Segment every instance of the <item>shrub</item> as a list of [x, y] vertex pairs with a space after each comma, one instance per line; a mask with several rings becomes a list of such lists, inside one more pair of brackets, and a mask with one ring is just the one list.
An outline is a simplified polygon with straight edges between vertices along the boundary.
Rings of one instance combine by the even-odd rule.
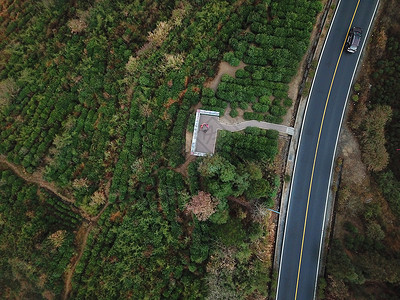
[[[235, 82], [235, 78], [234, 78], [231, 76], [227, 74], [223, 74], [221, 78], [221, 82]], [[222, 85], [220, 84], [218, 87], [218, 89], [220, 89]]]
[[292, 99], [288, 97], [284, 100], [284, 103], [283, 101], [284, 106], [289, 107], [293, 106], [292, 105]]
[[244, 110], [246, 110], [248, 108], [248, 104], [245, 102], [240, 102], [239, 105], [240, 108]]
[[265, 115], [264, 120], [266, 122], [275, 123], [277, 124], [282, 123], [282, 117], [270, 115]]
[[269, 108], [269, 106], [264, 104], [259, 103], [255, 103], [253, 106], [254, 113], [255, 112], [265, 113], [268, 112]]
[[213, 226], [213, 230], [211, 230], [217, 240], [218, 240], [223, 244], [228, 246], [241, 245], [245, 239], [246, 233], [242, 224], [240, 220], [231, 218], [224, 224], [218, 225]]
[[255, 80], [259, 80], [263, 79], [263, 77], [261, 71], [256, 71], [252, 74], [252, 78]]
[[380, 173], [377, 177], [377, 180], [380, 187], [386, 200], [387, 200], [392, 211], [399, 217], [400, 217], [400, 183], [396, 178], [394, 174], [390, 171], [388, 171], [384, 173]]
[[260, 104], [269, 105], [271, 104], [270, 96], [269, 95], [267, 96], [268, 95], [264, 95], [259, 98], [259, 102]]
[[255, 34], [252, 32], [246, 32], [243, 37], [243, 38], [246, 42], [250, 43], [254, 42], [255, 38]]
[[205, 97], [210, 97], [208, 98], [214, 97], [215, 93], [213, 89], [209, 88], [203, 88], [202, 91], [202, 96]]
[[355, 92], [359, 92], [361, 89], [361, 85], [359, 83], [355, 83], [354, 86], [354, 90]]
[[253, 120], [262, 121], [263, 119], [263, 115], [259, 113], [251, 112], [244, 112], [244, 119], [249, 120]]
[[235, 77], [238, 78], [248, 78], [250, 77], [250, 73], [246, 71], [243, 69], [238, 69], [235, 74]]
[[272, 107], [271, 105], [270, 112], [273, 116], [277, 116], [277, 117], [285, 115], [286, 111], [286, 109], [281, 106], [277, 105], [273, 105]]
[[189, 132], [193, 132], [194, 128], [195, 118], [195, 114], [191, 114], [189, 117], [187, 129]]
[[361, 136], [362, 159], [366, 164], [369, 170], [376, 171], [381, 171], [386, 167], [389, 161], [389, 156], [385, 148], [386, 139], [385, 138], [385, 124], [390, 121], [392, 114], [391, 106], [379, 105], [369, 112], [362, 125], [363, 133]]
[[238, 115], [238, 111], [235, 109], [231, 109], [230, 114], [230, 115], [232, 118], [236, 118]]
[[284, 180], [286, 183], [290, 183], [291, 179], [291, 176], [289, 174], [285, 174], [284, 179]]
[[238, 58], [236, 58], [233, 52], [228, 52], [224, 54], [224, 60], [230, 64], [230, 65], [235, 67], [239, 65], [240, 61]]

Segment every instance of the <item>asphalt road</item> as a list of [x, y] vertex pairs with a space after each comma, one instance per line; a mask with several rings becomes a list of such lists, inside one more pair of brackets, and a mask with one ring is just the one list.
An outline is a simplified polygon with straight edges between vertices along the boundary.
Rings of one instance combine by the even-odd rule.
[[[311, 90], [301, 131], [299, 146], [296, 158], [285, 227], [278, 280], [277, 294], [276, 299], [282, 300], [299, 299], [309, 300], [314, 298], [318, 271], [328, 195], [334, 155], [348, 93], [371, 22], [375, 13], [378, 0], [342, 0], [339, 4], [324, 46]], [[349, 29], [355, 26], [361, 27], [363, 31], [363, 37], [358, 50], [355, 54], [348, 54], [343, 47]]]

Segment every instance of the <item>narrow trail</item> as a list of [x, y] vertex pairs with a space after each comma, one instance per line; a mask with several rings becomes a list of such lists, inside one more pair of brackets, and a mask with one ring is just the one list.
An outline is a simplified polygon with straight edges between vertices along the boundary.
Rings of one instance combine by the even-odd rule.
[[184, 177], [188, 177], [188, 173], [187, 169], [190, 163], [194, 161], [196, 158], [196, 157], [189, 154], [186, 154], [186, 158], [184, 163], [181, 165], [173, 169], [175, 171], [182, 174]]
[[[65, 282], [64, 293], [63, 291], [62, 299], [67, 299], [72, 288], [71, 281], [77, 265], [82, 257], [87, 241], [89, 234], [104, 211], [110, 204], [108, 201], [107, 202], [97, 215], [92, 217], [86, 213], [72, 205], [71, 204], [71, 209], [75, 212], [81, 215], [84, 219], [76, 235], [76, 242], [78, 253], [71, 261], [72, 265], [64, 274]], [[32, 174], [27, 173], [22, 166], [18, 166], [8, 161], [4, 155], [0, 155], [0, 163], [15, 173], [19, 177], [29, 183], [35, 184], [49, 191], [64, 201], [74, 205], [75, 199], [61, 194], [55, 185], [42, 179], [42, 173], [37, 171]], [[106, 187], [107, 199], [110, 185], [109, 182]]]
[[[46, 189], [64, 201], [71, 204], [75, 204], [75, 199], [71, 196], [68, 197], [60, 193], [57, 187], [52, 183], [46, 181], [42, 179], [42, 174], [39, 170], [31, 174], [27, 173], [22, 166], [18, 166], [8, 161], [4, 155], [0, 155], [0, 164], [2, 164], [8, 168], [12, 171], [19, 177], [25, 181], [29, 183], [35, 184], [42, 188]], [[92, 219], [88, 214], [75, 206], [71, 205], [70, 207], [72, 211], [80, 215], [83, 219], [88, 220]]]
[[53, 183], [50, 183], [42, 179], [42, 173], [37, 171], [31, 174], [27, 173], [22, 166], [18, 166], [8, 161], [4, 155], [0, 155], [0, 163], [5, 165], [10, 169], [18, 176], [23, 179], [27, 182], [36, 184], [37, 185], [50, 191], [58, 197], [67, 202], [71, 203], [75, 203], [75, 199], [71, 197], [67, 197], [61, 194]]
[[[67, 299], [72, 289], [72, 285], [71, 283], [73, 275], [86, 247], [88, 237], [91, 231], [97, 223], [97, 222], [103, 213], [111, 203], [107, 200], [107, 202], [97, 215], [88, 219], [91, 221], [88, 223], [83, 223], [78, 231], [76, 239], [76, 243], [79, 249], [77, 257], [72, 259], [72, 263], [71, 268], [68, 269], [64, 275], [65, 279], [64, 291], [62, 297], [63, 300]], [[109, 192], [111, 184], [110, 180], [106, 185], [105, 190], [106, 196], [109, 200]], [[84, 231], [83, 235], [78, 233], [81, 231]]]
[[[79, 262], [83, 254], [87, 241], [89, 234], [93, 228], [93, 224], [91, 223], [83, 223], [78, 231], [77, 236], [77, 244], [79, 249], [77, 257], [73, 259], [73, 262], [71, 268], [69, 268], [65, 274], [65, 284], [64, 291], [62, 297], [63, 300], [67, 299], [70, 292], [71, 292], [72, 286], [71, 281], [77, 265]], [[83, 230], [83, 235], [79, 234], [81, 230], [82, 232]], [[82, 235], [81, 239], [80, 237]]]
[[[84, 222], [79, 229], [77, 234], [76, 243], [79, 249], [77, 257], [72, 259], [72, 266], [66, 271], [65, 276], [65, 280], [64, 291], [62, 297], [63, 300], [68, 299], [68, 296], [71, 291], [72, 287], [71, 281], [76, 268], [81, 258], [86, 247], [87, 240], [90, 233], [96, 224], [96, 223], [101, 216], [105, 210], [110, 204], [110, 202], [107, 202], [98, 214], [94, 217], [90, 218], [90, 223]], [[81, 231], [84, 231], [83, 235], [78, 233]]]

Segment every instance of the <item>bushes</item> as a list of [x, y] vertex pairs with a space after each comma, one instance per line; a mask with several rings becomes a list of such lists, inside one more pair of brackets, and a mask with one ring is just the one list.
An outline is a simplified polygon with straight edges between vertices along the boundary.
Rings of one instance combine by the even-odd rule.
[[228, 52], [224, 54], [224, 60], [230, 64], [230, 65], [235, 67], [239, 65], [240, 61], [238, 58], [236, 58], [233, 52]]
[[[2, 186], [0, 196], [0, 209], [2, 217], [2, 229], [0, 233], [0, 241], [3, 246], [0, 259], [0, 279], [2, 283], [3, 289], [10, 289], [22, 296], [28, 298], [37, 293], [38, 297], [47, 290], [60, 298], [63, 287], [63, 274], [74, 252], [73, 244], [74, 238], [72, 231], [80, 224], [80, 218], [72, 212], [69, 206], [65, 204], [59, 199], [55, 199], [41, 191], [38, 192], [37, 187], [24, 182], [9, 171], [1, 171], [0, 175]], [[40, 285], [35, 274], [41, 274], [45, 279]], [[19, 275], [15, 276], [11, 269], [17, 270]]]
[[244, 115], [243, 116], [245, 120], [253, 120], [262, 121], [263, 119], [263, 115], [259, 113], [249, 112], [244, 112]]
[[265, 113], [269, 111], [269, 106], [265, 104], [257, 103], [255, 103], [252, 107], [254, 112]]
[[230, 114], [230, 115], [232, 118], [236, 118], [238, 115], [238, 111], [235, 109], [231, 109]]
[[235, 76], [237, 78], [249, 78], [251, 74], [243, 69], [240, 69], [236, 71]]
[[213, 235], [213, 237], [220, 241], [223, 245], [228, 246], [239, 246], [244, 243], [247, 235], [242, 224], [240, 220], [236, 219], [230, 218], [227, 223], [221, 225], [217, 225], [213, 226], [211, 232]]
[[[287, 85], [296, 71], [298, 63], [304, 54], [307, 48], [309, 35], [312, 29], [312, 25], [318, 8], [322, 6], [317, 0], [318, 4], [311, 2], [300, 2], [296, 6], [276, 2], [272, 3], [270, 12], [267, 12], [265, 3], [256, 7], [254, 11], [248, 14], [247, 21], [250, 25], [251, 32], [244, 31], [228, 40], [234, 52], [225, 53], [225, 61], [232, 61], [234, 57], [242, 59], [247, 65], [244, 71], [239, 69], [236, 73], [236, 78], [222, 81], [242, 86], [243, 88], [233, 85], [218, 86], [217, 97], [229, 102], [237, 101], [250, 103], [255, 102], [257, 98], [270, 93], [277, 98], [284, 99], [284, 107], [290, 107], [292, 103], [287, 97]], [[272, 107], [270, 111], [271, 115], [267, 114], [269, 108], [262, 103], [254, 106], [256, 112], [265, 114], [262, 118], [258, 116], [259, 120], [263, 118], [270, 121], [279, 122], [285, 113], [285, 108]], [[257, 117], [257, 114], [253, 115], [247, 114], [247, 118]], [[272, 21], [265, 17], [267, 14], [272, 16]], [[270, 84], [275, 82], [283, 85], [282, 86]], [[245, 93], [243, 87], [249, 87]], [[234, 63], [230, 65], [238, 65]]]
[[272, 161], [277, 152], [277, 135], [274, 133], [260, 129], [249, 127], [251, 128], [246, 128], [245, 133], [237, 132], [232, 133], [224, 132], [220, 134], [217, 146], [217, 150], [220, 150], [225, 157], [232, 157], [233, 159], [248, 160]]
[[370, 170], [376, 171], [380, 171], [384, 169], [387, 165], [389, 161], [389, 157], [384, 145], [386, 141], [385, 142], [384, 130], [385, 124], [390, 120], [392, 113], [392, 109], [388, 106], [378, 106], [368, 113], [369, 116], [366, 118], [362, 126], [364, 133], [361, 139], [363, 161], [365, 162]]
[[399, 219], [400, 217], [400, 184], [399, 182], [391, 171], [386, 171], [388, 172], [379, 173], [377, 176], [378, 183], [380, 187], [381, 188], [385, 198], [388, 202], [391, 209], [397, 216]]
[[343, 251], [343, 247], [340, 241], [334, 240], [332, 243], [332, 249], [328, 258], [327, 268], [329, 268], [331, 274], [337, 278], [343, 280], [348, 283], [361, 284], [366, 280], [359, 270], [356, 270], [350, 259], [347, 254]]

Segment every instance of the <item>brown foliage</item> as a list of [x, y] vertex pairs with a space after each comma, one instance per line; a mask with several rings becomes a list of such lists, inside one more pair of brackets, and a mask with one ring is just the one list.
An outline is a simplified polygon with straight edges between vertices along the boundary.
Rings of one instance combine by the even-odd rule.
[[361, 138], [362, 154], [363, 161], [365, 162], [369, 170], [376, 171], [380, 171], [384, 169], [387, 165], [389, 161], [389, 156], [386, 150], [385, 145], [386, 141], [385, 136], [385, 126], [387, 122], [391, 119], [392, 111], [389, 106], [385, 106], [379, 105], [367, 114], [367, 115], [362, 126], [363, 130]]
[[101, 190], [94, 192], [91, 198], [90, 206], [95, 206], [102, 205], [106, 203], [106, 195], [105, 197], [104, 191], [99, 191]]
[[170, 106], [175, 103], [179, 101], [176, 99], [169, 98], [167, 102], [165, 104], [164, 102], [164, 107], [168, 109], [169, 109]]
[[158, 23], [156, 29], [151, 32], [148, 33], [148, 38], [147, 38], [149, 42], [158, 47], [161, 46], [164, 41], [172, 28], [172, 26], [167, 22], [163, 22], [163, 21]]
[[328, 291], [326, 299], [332, 300], [341, 299], [348, 299], [349, 295], [348, 287], [346, 286], [342, 280], [338, 280], [332, 277], [333, 276], [328, 276], [328, 282], [327, 291]]
[[52, 243], [55, 248], [56, 249], [60, 247], [64, 241], [66, 233], [66, 231], [64, 230], [59, 230], [55, 232], [48, 237], [49, 239]]
[[217, 206], [218, 202], [208, 193], [201, 191], [199, 191], [198, 195], [193, 196], [191, 201], [187, 204], [186, 208], [186, 212], [187, 214], [192, 213], [199, 219], [197, 220], [203, 221], [207, 220], [215, 211], [215, 207]]
[[74, 34], [82, 32], [85, 28], [86, 30], [87, 25], [85, 22], [79, 19], [72, 19], [68, 21], [68, 24], [67, 24], [71, 31], [71, 33], [75, 33]]
[[176, 70], [180, 69], [180, 68], [184, 62], [184, 56], [181, 54], [165, 54], [163, 64], [159, 65], [160, 69], [161, 72], [165, 72], [172, 69]]
[[18, 91], [18, 88], [14, 80], [10, 78], [9, 78], [0, 82], [0, 108], [9, 104], [9, 102], [13, 96], [15, 96]]
[[111, 213], [110, 220], [110, 221], [114, 223], [115, 222], [122, 222], [123, 217], [120, 211], [118, 211], [116, 212], [112, 214]]
[[89, 186], [89, 180], [88, 182], [87, 178], [78, 178], [80, 179], [75, 179], [72, 184], [73, 188], [77, 189], [81, 189], [82, 188], [87, 189]]
[[152, 110], [149, 104], [147, 103], [145, 104], [144, 104], [139, 107], [140, 113], [141, 115], [145, 117], [149, 117], [152, 113]]
[[69, 20], [67, 24], [71, 31], [71, 33], [76, 34], [81, 32], [85, 30], [87, 27], [88, 26], [86, 20], [89, 16], [90, 12], [88, 11], [78, 11], [77, 16], [77, 18]]
[[130, 56], [128, 61], [125, 67], [127, 72], [132, 75], [133, 74], [136, 72], [139, 66], [139, 57]]

